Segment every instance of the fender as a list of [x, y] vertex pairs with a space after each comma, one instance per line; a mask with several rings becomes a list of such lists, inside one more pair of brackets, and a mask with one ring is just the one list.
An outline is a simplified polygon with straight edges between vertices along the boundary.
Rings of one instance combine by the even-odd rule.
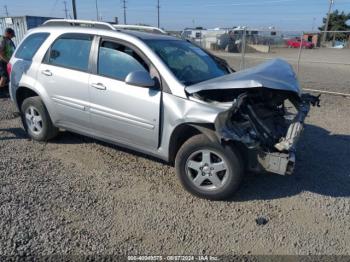
[[21, 90], [21, 88], [25, 88], [29, 89], [37, 94], [43, 102], [50, 116], [53, 123], [55, 123], [58, 118], [57, 115], [56, 111], [47, 92], [43, 86], [37, 82], [36, 81], [35, 87], [28, 85], [26, 81], [21, 81], [19, 86], [15, 89], [15, 94], [13, 98], [16, 105], [19, 111], [21, 111], [20, 110], [17, 99], [17, 92]]
[[206, 135], [211, 141], [217, 141], [218, 138], [214, 131], [210, 128], [211, 124], [213, 126], [219, 113], [225, 110], [224, 108], [220, 108], [209, 104], [193, 101], [165, 93], [164, 92], [161, 104], [162, 109], [161, 112], [161, 120], [160, 145], [158, 152], [162, 158], [168, 160], [170, 156], [169, 154], [170, 150], [170, 143], [174, 132], [179, 126], [186, 125], [191, 127]]
[[208, 126], [198, 123], [194, 124], [188, 124], [191, 126], [198, 130], [198, 131], [206, 136], [211, 141], [216, 143], [220, 143], [220, 139], [218, 137], [216, 133], [212, 128], [211, 130]]

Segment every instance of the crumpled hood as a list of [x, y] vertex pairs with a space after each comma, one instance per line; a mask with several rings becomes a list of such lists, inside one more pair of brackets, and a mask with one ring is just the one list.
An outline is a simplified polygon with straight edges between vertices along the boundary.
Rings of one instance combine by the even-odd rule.
[[301, 94], [300, 86], [295, 73], [291, 65], [282, 59], [274, 59], [251, 68], [206, 81], [186, 87], [185, 90], [190, 94], [205, 90], [235, 89], [258, 88], [267, 88], [286, 91], [290, 91]]

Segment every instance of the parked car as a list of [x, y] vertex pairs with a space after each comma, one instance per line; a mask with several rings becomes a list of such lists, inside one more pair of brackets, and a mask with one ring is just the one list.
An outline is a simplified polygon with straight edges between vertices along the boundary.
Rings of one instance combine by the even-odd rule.
[[338, 49], [342, 49], [346, 47], [346, 43], [343, 41], [335, 41], [332, 48]]
[[302, 47], [305, 48], [310, 49], [314, 48], [314, 44], [311, 42], [309, 42], [305, 40], [301, 41], [301, 39], [299, 38], [293, 38], [295, 39], [291, 39], [287, 40], [287, 46], [291, 48], [298, 48]]
[[[216, 200], [230, 198], [237, 189], [244, 174], [249, 171], [261, 172], [266, 171], [283, 175], [292, 173], [295, 161], [295, 147], [310, 107], [318, 103], [318, 97], [302, 93], [297, 79], [290, 65], [281, 59], [273, 60], [250, 69], [236, 72], [223, 60], [188, 42], [171, 36], [124, 30], [116, 30], [112, 25], [96, 22], [64, 20], [64, 24], [52, 21], [39, 28], [30, 31], [13, 56], [9, 64], [11, 98], [21, 113], [23, 125], [27, 133], [33, 140], [46, 141], [55, 138], [60, 128], [112, 143], [162, 159], [174, 165], [181, 182], [188, 191], [200, 197]], [[289, 101], [296, 109], [291, 113], [285, 105]]]

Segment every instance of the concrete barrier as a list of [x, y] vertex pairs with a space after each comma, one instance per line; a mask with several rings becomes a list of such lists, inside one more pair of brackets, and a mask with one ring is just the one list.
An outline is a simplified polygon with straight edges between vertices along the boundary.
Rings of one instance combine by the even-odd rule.
[[269, 53], [270, 51], [270, 46], [266, 45], [259, 45], [249, 44], [248, 46], [258, 52], [265, 53]]

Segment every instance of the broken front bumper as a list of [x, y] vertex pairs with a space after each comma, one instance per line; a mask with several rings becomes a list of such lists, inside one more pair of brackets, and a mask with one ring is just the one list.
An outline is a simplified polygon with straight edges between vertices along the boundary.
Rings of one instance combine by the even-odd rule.
[[263, 170], [281, 175], [290, 175], [293, 173], [295, 164], [295, 154], [294, 152], [286, 153], [273, 153], [259, 152], [258, 157], [258, 161], [261, 166]]
[[266, 152], [258, 152], [258, 162], [264, 170], [274, 173], [282, 175], [290, 175], [293, 173], [295, 165], [295, 157], [296, 145], [299, 139], [304, 127], [304, 123], [305, 119], [309, 112], [311, 105], [315, 106], [315, 105], [319, 106], [319, 97], [312, 96], [308, 94], [302, 96], [301, 100], [298, 105], [299, 110], [289, 127], [286, 136], [282, 138], [279, 142], [273, 146], [279, 151], [270, 153]]

